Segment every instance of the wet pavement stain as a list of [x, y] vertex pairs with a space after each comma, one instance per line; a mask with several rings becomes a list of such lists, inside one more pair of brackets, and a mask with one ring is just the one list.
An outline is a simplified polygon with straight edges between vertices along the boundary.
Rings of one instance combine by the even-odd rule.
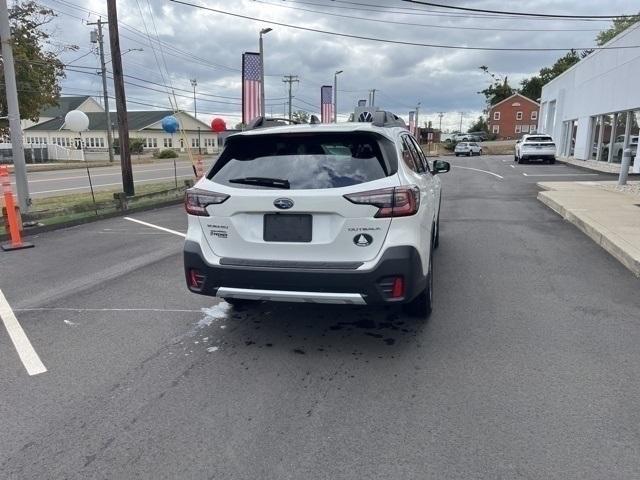
[[293, 349], [293, 352], [297, 354], [303, 355], [307, 353], [304, 350], [300, 349]]

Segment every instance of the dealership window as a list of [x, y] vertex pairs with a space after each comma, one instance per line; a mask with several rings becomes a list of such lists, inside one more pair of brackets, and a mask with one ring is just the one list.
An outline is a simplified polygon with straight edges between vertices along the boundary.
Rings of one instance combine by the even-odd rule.
[[207, 147], [215, 147], [216, 145], [215, 138], [205, 138], [204, 141], [204, 146]]
[[521, 111], [517, 111], [516, 114], [516, 120], [522, 120], [523, 118], [523, 112]]
[[495, 120], [500, 120], [500, 113], [501, 112], [497, 111], [495, 113], [494, 111], [493, 118]]
[[534, 111], [531, 112], [531, 120], [537, 120], [538, 112], [534, 110]]
[[192, 138], [191, 141], [191, 147], [194, 148], [198, 148], [199, 146], [199, 139], [197, 138]]
[[499, 133], [499, 125], [493, 125], [492, 128], [492, 133], [497, 134]]
[[593, 116], [590, 120], [590, 136], [589, 149], [590, 147], [589, 158], [594, 160], [597, 158], [598, 146], [601, 128], [601, 116]]
[[528, 133], [529, 131], [529, 125], [522, 125], [521, 128], [522, 133]]
[[521, 125], [516, 125], [515, 128], [515, 132], [516, 134], [521, 133]]
[[163, 147], [166, 148], [172, 148], [173, 146], [172, 138], [163, 138]]
[[147, 138], [146, 137], [144, 146], [147, 148], [157, 148], [158, 143], [157, 142], [157, 138]]
[[530, 125], [530, 133], [536, 133], [537, 131], [537, 125]]

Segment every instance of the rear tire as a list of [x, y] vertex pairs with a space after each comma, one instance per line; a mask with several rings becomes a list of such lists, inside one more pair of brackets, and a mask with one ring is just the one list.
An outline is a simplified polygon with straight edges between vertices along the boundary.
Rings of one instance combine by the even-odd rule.
[[238, 308], [249, 307], [255, 305], [256, 305], [261, 302], [258, 300], [243, 299], [235, 298], [230, 298], [226, 297], [222, 299], [234, 308]]
[[557, 163], [556, 162], [555, 158], [553, 158], [549, 160], [549, 164], [553, 165], [553, 164]]
[[429, 271], [427, 277], [427, 287], [412, 301], [403, 305], [403, 310], [410, 316], [426, 320], [432, 312], [433, 298], [433, 246], [430, 251], [429, 266]]

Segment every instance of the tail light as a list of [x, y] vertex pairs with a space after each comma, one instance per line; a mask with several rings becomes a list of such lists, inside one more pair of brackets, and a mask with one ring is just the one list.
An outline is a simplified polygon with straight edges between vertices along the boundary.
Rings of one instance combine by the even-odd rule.
[[394, 187], [345, 195], [344, 198], [355, 204], [373, 205], [379, 208], [378, 212], [373, 217], [378, 218], [401, 217], [414, 215], [418, 211], [420, 203], [420, 190], [416, 185], [405, 187]]
[[188, 214], [199, 216], [208, 216], [206, 209], [207, 205], [220, 204], [229, 199], [229, 195], [196, 189], [190, 189], [186, 191], [185, 200], [185, 209]]

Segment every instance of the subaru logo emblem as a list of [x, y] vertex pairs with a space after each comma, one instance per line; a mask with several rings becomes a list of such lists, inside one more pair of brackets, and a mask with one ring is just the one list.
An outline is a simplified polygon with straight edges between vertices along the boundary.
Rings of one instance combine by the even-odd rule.
[[273, 201], [274, 205], [276, 208], [284, 210], [292, 208], [294, 205], [294, 201], [288, 198], [279, 198]]

